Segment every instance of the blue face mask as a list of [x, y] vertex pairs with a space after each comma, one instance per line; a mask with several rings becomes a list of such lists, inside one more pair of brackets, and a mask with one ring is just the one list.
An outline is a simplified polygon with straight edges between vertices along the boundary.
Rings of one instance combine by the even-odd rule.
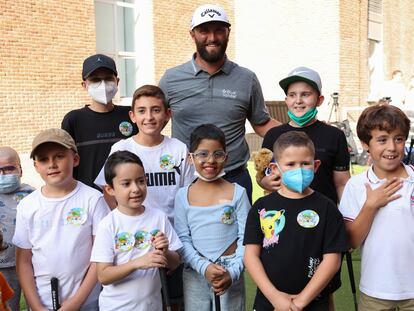
[[277, 165], [282, 174], [282, 182], [285, 186], [291, 190], [296, 192], [301, 193], [307, 188], [308, 188], [312, 181], [314, 177], [314, 169], [307, 169], [301, 168], [290, 170], [283, 172], [278, 165]]
[[0, 177], [0, 193], [3, 194], [11, 193], [19, 188], [21, 183], [20, 180], [20, 176], [15, 174], [1, 174]]

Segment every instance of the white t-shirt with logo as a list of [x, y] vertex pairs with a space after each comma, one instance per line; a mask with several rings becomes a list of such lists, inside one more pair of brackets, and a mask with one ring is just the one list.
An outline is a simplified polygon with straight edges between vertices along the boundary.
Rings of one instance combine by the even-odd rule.
[[[193, 166], [187, 162], [188, 151], [186, 145], [177, 139], [164, 136], [163, 142], [157, 146], [149, 147], [138, 144], [132, 137], [115, 143], [111, 148], [110, 155], [116, 151], [127, 150], [137, 155], [143, 163], [145, 172], [148, 179], [147, 184], [147, 195], [144, 204], [158, 209], [164, 212], [168, 217], [171, 223], [173, 223], [174, 215], [174, 201], [176, 193], [178, 189], [191, 183], [194, 178], [194, 173]], [[106, 184], [104, 174], [104, 169], [103, 167], [95, 180], [95, 184], [101, 187]]]
[[[414, 299], [414, 189], [414, 171], [412, 166], [405, 166], [408, 177], [403, 179], [403, 187], [395, 193], [402, 196], [379, 209], [375, 216], [368, 234], [361, 246], [361, 271], [360, 290], [367, 295], [377, 298], [391, 300]], [[380, 180], [375, 174], [371, 166], [368, 171], [352, 177], [345, 186], [339, 208], [345, 220], [354, 221], [360, 212], [366, 200], [366, 183], [374, 190], [384, 183], [385, 179]]]
[[[167, 218], [165, 214], [158, 210], [153, 208], [146, 208], [141, 215], [135, 216], [126, 215], [115, 209], [103, 219], [99, 226], [96, 236], [91, 257], [91, 262], [111, 263], [114, 265], [121, 265], [131, 260], [142, 256], [153, 250], [152, 239], [159, 231], [165, 234], [169, 242], [169, 249], [173, 251], [180, 249], [182, 245], [179, 239]], [[100, 310], [112, 310], [135, 311], [162, 310], [161, 285], [158, 269], [153, 268], [145, 270], [137, 270], [132, 273], [122, 280], [109, 285], [104, 285], [99, 298], [99, 304]]]
[[[59, 198], [52, 198], [44, 197], [40, 188], [21, 200], [17, 208], [16, 227], [13, 242], [19, 248], [32, 250], [32, 261], [36, 286], [42, 304], [52, 310], [51, 290], [50, 281], [52, 277], [58, 278], [60, 303], [74, 295], [81, 284], [90, 264], [90, 257], [94, 236], [100, 221], [109, 213], [109, 209], [100, 192], [78, 181], [75, 189], [66, 196]], [[97, 301], [100, 287], [97, 283], [84, 305]]]

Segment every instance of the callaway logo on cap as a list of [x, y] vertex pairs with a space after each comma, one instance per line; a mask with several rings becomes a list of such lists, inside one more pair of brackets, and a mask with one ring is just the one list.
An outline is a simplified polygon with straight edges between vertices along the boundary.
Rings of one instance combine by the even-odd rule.
[[204, 23], [216, 21], [217, 22], [222, 22], [230, 26], [230, 24], [227, 15], [222, 7], [221, 7], [217, 5], [210, 4], [206, 4], [197, 8], [194, 12], [191, 23], [191, 30], [192, 30], [196, 27]]

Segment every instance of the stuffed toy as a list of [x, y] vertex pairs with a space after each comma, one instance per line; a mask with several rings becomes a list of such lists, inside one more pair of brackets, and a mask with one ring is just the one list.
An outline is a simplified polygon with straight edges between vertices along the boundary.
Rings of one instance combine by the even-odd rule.
[[[269, 165], [273, 157], [273, 152], [266, 148], [262, 148], [257, 151], [252, 153], [252, 159], [253, 159], [256, 171], [256, 180], [260, 180], [265, 176], [265, 172]], [[264, 192], [265, 194], [269, 194], [270, 192], [266, 190]]]

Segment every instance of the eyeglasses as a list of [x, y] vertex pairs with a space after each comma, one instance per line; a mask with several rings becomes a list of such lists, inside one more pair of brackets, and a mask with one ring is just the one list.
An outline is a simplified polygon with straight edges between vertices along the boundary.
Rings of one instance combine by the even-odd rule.
[[226, 152], [222, 151], [221, 150], [210, 153], [207, 151], [203, 150], [192, 153], [191, 153], [195, 159], [200, 162], [207, 162], [210, 158], [211, 156], [217, 163], [221, 163], [225, 161], [227, 155]]
[[17, 169], [17, 167], [12, 165], [8, 166], [6, 166], [0, 167], [0, 172], [2, 172], [4, 174], [9, 174], [15, 172]]

